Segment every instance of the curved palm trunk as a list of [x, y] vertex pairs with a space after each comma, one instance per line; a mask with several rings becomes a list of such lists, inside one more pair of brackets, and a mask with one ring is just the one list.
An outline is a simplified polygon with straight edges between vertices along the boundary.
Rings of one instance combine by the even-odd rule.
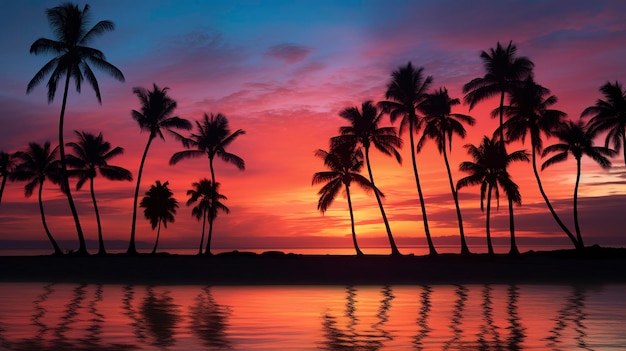
[[205, 229], [206, 223], [206, 219], [207, 215], [206, 212], [207, 212], [205, 208], [203, 211], [202, 233], [201, 231], [201, 240], [200, 242], [198, 255], [201, 255], [204, 242]]
[[42, 180], [39, 184], [38, 196], [38, 200], [41, 217], [42, 223], [47, 236], [52, 245], [54, 249], [54, 254], [57, 255], [62, 255], [62, 251], [51, 234], [47, 225], [44, 212], [42, 197], [43, 186], [43, 182]]
[[161, 223], [161, 222], [159, 219], [158, 226], [158, 227], [156, 239], [154, 247], [151, 253], [151, 254], [155, 254], [157, 249], [160, 235]]
[[364, 254], [363, 253], [360, 249], [357, 243], [355, 230], [355, 226], [352, 206], [350, 193], [349, 189], [349, 185], [345, 185], [348, 203], [351, 222], [351, 226], [352, 234], [353, 244], [355, 248], [357, 256], [361, 256]]
[[579, 225], [578, 216], [577, 205], [578, 191], [580, 179], [581, 169], [581, 162], [580, 158], [577, 158], [577, 173], [575, 185], [574, 196], [574, 209], [573, 207], [574, 214], [574, 218], [577, 241], [580, 248], [584, 248], [584, 246]]
[[492, 184], [489, 184], [488, 191], [487, 200], [486, 221], [486, 236], [487, 238], [488, 254], [493, 256], [494, 252], [491, 239], [490, 226], [490, 216], [491, 202]]
[[519, 251], [516, 244], [515, 231], [514, 214], [513, 205], [513, 201], [510, 199], [508, 199], [509, 207], [510, 232], [510, 249], [509, 254], [512, 255], [519, 255]]
[[[386, 229], [391, 249], [391, 255], [398, 256], [396, 255], [401, 255], [396, 245], [393, 237], [391, 231], [388, 219], [387, 219], [380, 196], [378, 192], [374, 191], [375, 196], [379, 206], [381, 213]], [[369, 147], [365, 147], [365, 158], [368, 170], [370, 181], [375, 188], [375, 184], [369, 158]]]
[[205, 253], [205, 255], [209, 256], [212, 255], [211, 250], [210, 252], [211, 245], [212, 233], [213, 227], [213, 223], [214, 219], [213, 216], [209, 216], [209, 227], [207, 241]]
[[137, 210], [137, 205], [139, 192], [142, 173], [146, 157], [150, 146], [154, 136], [151, 134], [145, 148], [140, 164], [137, 177], [137, 182], [134, 195], [133, 206], [133, 211], [131, 233], [129, 247], [126, 254], [130, 254], [134, 255], [137, 254], [135, 243], [136, 222]]
[[413, 124], [409, 122], [409, 128], [411, 149], [412, 161], [413, 169], [416, 182], [417, 189], [420, 202], [423, 221], [425, 232], [429, 248], [429, 255], [436, 255], [437, 253], [432, 240], [429, 229], [424, 201], [418, 173], [416, 160], [414, 140], [413, 131]]
[[557, 223], [565, 233], [570, 239], [574, 245], [576, 249], [583, 249], [583, 248], [568, 228], [564, 224], [559, 217], [553, 208], [543, 188], [537, 169], [536, 162], [536, 157], [535, 148], [533, 145], [532, 159], [533, 171], [537, 181], [540, 192], [546, 204]]
[[[460, 234], [461, 244], [461, 254], [470, 254], [470, 252], [465, 239], [464, 232], [462, 217], [459, 204], [458, 197], [458, 193], [457, 193], [453, 183], [451, 171], [447, 155], [446, 149], [444, 144], [443, 151], [444, 160], [448, 176], [450, 188], [452, 193], [455, 204], [458, 222]], [[445, 135], [444, 138], [445, 141]]]
[[77, 253], [81, 255], [88, 255], [88, 254], [82, 229], [79, 220], [78, 214], [72, 197], [68, 179], [66, 158], [64, 146], [63, 128], [64, 122], [64, 116], [66, 107], [69, 83], [71, 72], [69, 68], [67, 72], [61, 111], [59, 122], [59, 145], [60, 157], [62, 168], [62, 181], [66, 191], [66, 195], [74, 220], [79, 241], [79, 249]]
[[0, 186], [0, 205], [1, 203], [2, 197], [6, 182], [7, 182], [7, 177], [9, 177], [5, 175], [3, 178], [2, 182]]
[[91, 196], [95, 212], [97, 223], [99, 244], [98, 255], [106, 255], [106, 252], [103, 240], [101, 225], [100, 217], [95, 195], [94, 186], [94, 178], [90, 178], [90, 184]]

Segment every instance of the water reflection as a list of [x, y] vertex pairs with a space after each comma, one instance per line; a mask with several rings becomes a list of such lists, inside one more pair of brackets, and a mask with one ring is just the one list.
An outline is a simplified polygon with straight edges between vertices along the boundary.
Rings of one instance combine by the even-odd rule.
[[196, 296], [194, 305], [189, 308], [191, 323], [191, 329], [198, 338], [201, 339], [204, 345], [213, 349], [228, 349], [232, 348], [232, 343], [228, 338], [227, 330], [229, 326], [228, 321], [231, 311], [229, 307], [218, 304], [215, 300], [209, 286], [202, 289], [201, 293]]
[[522, 349], [522, 344], [526, 337], [525, 331], [526, 329], [521, 322], [521, 320], [518, 311], [518, 303], [520, 295], [520, 288], [516, 285], [510, 285], [507, 290], [507, 296], [508, 300], [507, 307], [507, 320], [510, 324], [507, 328], [509, 332], [509, 336], [507, 338], [507, 346], [508, 350], [516, 351]]
[[431, 329], [428, 325], [428, 321], [429, 313], [431, 309], [431, 300], [432, 288], [429, 286], [423, 286], [422, 291], [420, 295], [420, 299], [421, 305], [419, 312], [419, 317], [417, 321], [417, 324], [419, 328], [417, 334], [414, 338], [413, 342], [414, 346], [417, 350], [424, 350], [423, 341], [428, 335], [431, 331]]
[[459, 284], [455, 290], [455, 294], [457, 298], [455, 302], [451, 320], [450, 327], [452, 334], [451, 339], [446, 342], [444, 346], [444, 350], [449, 350], [450, 348], [457, 347], [462, 350], [461, 336], [462, 338], [463, 331], [461, 328], [464, 310], [465, 310], [465, 305], [468, 298], [468, 288]]
[[173, 303], [173, 299], [167, 291], [156, 294], [153, 287], [147, 287], [147, 292], [142, 302], [140, 310], [143, 323], [144, 321], [148, 331], [152, 336], [153, 340], [152, 344], [164, 348], [171, 346], [175, 343], [175, 333], [177, 325], [181, 318], [179, 315], [178, 306]]
[[[565, 306], [559, 310], [555, 320], [555, 325], [550, 331], [550, 336], [545, 339], [549, 341], [547, 346], [553, 349], [557, 349], [562, 344], [562, 340], [567, 331], [574, 331], [574, 338], [579, 349], [592, 350], [587, 344], [586, 339], [587, 336], [585, 322], [586, 317], [585, 308], [585, 304], [586, 294], [584, 289], [580, 287], [574, 287], [566, 300]], [[567, 328], [571, 325], [571, 329]]]

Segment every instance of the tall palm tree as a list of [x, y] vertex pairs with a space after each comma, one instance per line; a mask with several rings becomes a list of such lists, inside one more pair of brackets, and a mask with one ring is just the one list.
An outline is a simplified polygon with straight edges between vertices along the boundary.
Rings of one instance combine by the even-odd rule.
[[168, 222], [174, 222], [175, 218], [176, 210], [178, 207], [178, 203], [170, 189], [168, 188], [169, 182], [167, 181], [163, 183], [157, 180], [155, 184], [151, 186], [139, 205], [144, 209], [144, 215], [146, 219], [150, 221], [153, 230], [158, 227], [156, 239], [152, 254], [155, 254], [157, 249], [160, 234], [161, 224], [166, 228]]
[[14, 155], [1, 151], [0, 152], [0, 176], [2, 179], [0, 187], [0, 202], [1, 204], [2, 195], [7, 181], [13, 171], [14, 166]]
[[594, 133], [600, 132], [609, 131], [606, 137], [605, 145], [607, 148], [611, 142], [616, 151], [623, 147], [624, 161], [626, 166], [626, 92], [618, 81], [613, 84], [607, 82], [600, 88], [600, 92], [605, 96], [605, 100], [598, 99], [595, 105], [588, 107], [582, 112], [582, 116], [593, 116], [589, 122], [590, 127]]
[[31, 92], [46, 76], [50, 75], [47, 85], [48, 91], [48, 103], [52, 103], [54, 99], [58, 82], [65, 74], [65, 81], [63, 98], [59, 121], [59, 147], [62, 172], [62, 181], [74, 220], [79, 240], [79, 254], [87, 254], [84, 237], [75, 205], [71, 193], [68, 180], [64, 144], [63, 130], [68, 91], [71, 78], [73, 78], [76, 87], [76, 91], [80, 93], [82, 83], [85, 78], [94, 90], [99, 103], [101, 103], [101, 96], [99, 86], [90, 64], [102, 70], [114, 78], [122, 82], [125, 80], [121, 71], [106, 60], [105, 56], [100, 50], [87, 46], [94, 38], [114, 29], [113, 22], [106, 20], [100, 21], [90, 28], [88, 26], [90, 17], [89, 6], [85, 5], [82, 11], [76, 4], [65, 3], [59, 6], [45, 10], [51, 28], [56, 36], [56, 40], [41, 38], [35, 41], [30, 48], [30, 54], [39, 54], [52, 53], [56, 55], [38, 71], [28, 84], [27, 93]]
[[195, 148], [195, 150], [186, 150], [174, 153], [170, 159], [170, 165], [173, 165], [186, 158], [195, 158], [207, 155], [209, 162], [212, 183], [216, 184], [213, 162], [216, 156], [228, 163], [234, 164], [240, 170], [245, 170], [245, 163], [243, 159], [236, 155], [226, 151], [226, 148], [239, 136], [245, 134], [245, 130], [239, 129], [231, 133], [228, 118], [220, 113], [216, 115], [212, 114], [208, 115], [205, 112], [202, 123], [196, 121], [197, 130], [197, 134], [192, 133], [190, 138], [181, 138], [184, 148]]
[[227, 197], [219, 193], [219, 183], [213, 183], [209, 180], [204, 178], [197, 182], [192, 183], [193, 189], [187, 190], [187, 195], [191, 195], [187, 202], [188, 206], [196, 202], [199, 202], [196, 206], [192, 208], [192, 215], [198, 219], [202, 219], [202, 234], [198, 254], [202, 254], [202, 248], [204, 240], [205, 226], [208, 216], [209, 224], [208, 239], [205, 253], [210, 256], [210, 245], [212, 237], [213, 222], [219, 210], [227, 214], [230, 213], [230, 209], [219, 200], [227, 200]]
[[[480, 56], [485, 72], [485, 76], [475, 78], [463, 86], [464, 99], [465, 103], [469, 104], [470, 111], [477, 103], [499, 95], [499, 125], [503, 126], [503, 110], [505, 95], [510, 94], [515, 87], [522, 81], [531, 76], [534, 63], [526, 57], [516, 57], [517, 47], [510, 41], [506, 49], [498, 42], [495, 49], [491, 48], [489, 53], [482, 50]], [[502, 130], [500, 133], [500, 140], [505, 140]]]
[[533, 171], [541, 194], [549, 210], [557, 223], [574, 244], [575, 248], [584, 248], [578, 244], [576, 239], [570, 230], [562, 221], [554, 209], [545, 192], [537, 168], [536, 155], [541, 153], [543, 149], [542, 135], [551, 136], [563, 125], [564, 118], [568, 115], [564, 112], [551, 108], [557, 101], [556, 96], [550, 94], [550, 90], [536, 83], [529, 77], [519, 86], [512, 91], [509, 106], [504, 106], [504, 113], [510, 118], [504, 123], [503, 128], [509, 141], [520, 140], [524, 143], [527, 133], [530, 137], [532, 150], [531, 152]]
[[422, 124], [424, 125], [423, 135], [418, 142], [417, 147], [417, 152], [420, 152], [426, 140], [430, 138], [436, 142], [439, 153], [443, 155], [451, 190], [455, 204], [461, 240], [461, 254], [469, 254], [470, 252], [465, 239], [461, 213], [456, 190], [453, 181], [446, 149], [452, 150], [452, 138], [454, 134], [462, 138], [466, 137], [466, 131], [462, 124], [465, 123], [471, 126], [475, 125], [475, 119], [470, 116], [451, 112], [452, 107], [460, 104], [460, 100], [449, 96], [446, 88], [441, 88], [432, 94], [429, 94], [422, 108], [425, 114]]
[[[335, 138], [335, 142], [358, 144], [362, 146], [364, 150], [365, 161], [367, 166], [370, 182], [375, 186], [370, 160], [369, 153], [371, 145], [386, 155], [395, 157], [398, 163], [401, 163], [402, 159], [398, 149], [402, 147], [402, 139], [398, 137], [395, 127], [379, 127], [383, 114], [379, 112], [377, 108], [372, 101], [367, 101], [362, 104], [360, 112], [358, 107], [352, 107], [346, 108], [339, 113], [340, 116], [350, 122], [349, 126], [340, 127], [341, 136]], [[379, 194], [375, 192], [376, 199], [378, 203], [387, 233], [392, 255], [401, 255], [395, 243], [385, 211]]]
[[436, 250], [432, 241], [428, 224], [426, 209], [419, 177], [416, 160], [416, 154], [414, 135], [417, 131], [419, 127], [419, 117], [417, 113], [426, 97], [426, 91], [430, 87], [433, 78], [430, 76], [424, 78], [423, 73], [423, 68], [414, 68], [410, 61], [406, 66], [402, 66], [397, 70], [392, 72], [392, 81], [388, 84], [385, 96], [386, 100], [379, 103], [385, 113], [389, 113], [392, 124], [398, 117], [402, 118], [399, 129], [400, 135], [408, 128], [411, 150], [413, 170], [420, 202], [424, 228], [429, 248], [429, 253], [433, 255], [437, 254]]
[[123, 153], [123, 148], [119, 147], [111, 148], [111, 144], [103, 140], [102, 132], [96, 135], [90, 133], [74, 131], [78, 138], [78, 142], [71, 142], [67, 144], [72, 150], [74, 154], [67, 155], [67, 162], [73, 169], [69, 171], [71, 175], [79, 178], [75, 189], [80, 190], [86, 181], [89, 181], [91, 197], [95, 212], [97, 222], [99, 246], [98, 253], [100, 256], [106, 254], [102, 233], [101, 222], [94, 189], [94, 179], [98, 172], [105, 178], [110, 180], [119, 181], [123, 180], [132, 181], [132, 176], [131, 172], [124, 168], [117, 166], [109, 165], [108, 161], [114, 157]]
[[555, 135], [563, 142], [548, 146], [543, 151], [542, 156], [544, 157], [552, 153], [556, 153], [542, 164], [542, 170], [556, 163], [566, 161], [570, 153], [576, 159], [577, 167], [576, 179], [574, 191], [574, 219], [577, 241], [579, 246], [584, 247], [579, 225], [577, 204], [578, 196], [578, 189], [580, 180], [581, 168], [581, 160], [583, 155], [587, 155], [603, 168], [607, 169], [611, 167], [611, 162], [607, 157], [614, 156], [618, 152], [605, 147], [593, 146], [593, 141], [595, 134], [591, 128], [585, 128], [581, 121], [574, 122], [569, 120]]
[[137, 204], [142, 173], [148, 151], [153, 140], [158, 137], [164, 140], [163, 130], [168, 131], [176, 137], [183, 138], [172, 129], [181, 129], [188, 130], [192, 128], [191, 124], [188, 120], [172, 115], [177, 105], [176, 101], [167, 95], [168, 87], [160, 88], [155, 84], [153, 84], [153, 90], [149, 91], [142, 87], [137, 87], [133, 88], [133, 92], [139, 98], [141, 105], [140, 111], [132, 110], [132, 118], [138, 123], [141, 130], [149, 132], [148, 140], [142, 156], [137, 176], [137, 182], [134, 195], [132, 223], [128, 254], [136, 254], [135, 237], [136, 226]]
[[320, 196], [318, 203], [317, 209], [324, 213], [328, 209], [343, 186], [345, 189], [350, 214], [352, 235], [353, 242], [357, 256], [362, 256], [363, 254], [358, 245], [356, 238], [354, 219], [350, 191], [350, 185], [354, 182], [367, 191], [374, 190], [379, 196], [384, 197], [384, 195], [366, 178], [359, 173], [363, 166], [363, 154], [361, 150], [348, 143], [332, 145], [330, 152], [320, 149], [316, 151], [315, 156], [324, 160], [324, 164], [331, 170], [327, 171], [318, 172], [313, 175], [312, 184], [316, 184], [325, 183], [318, 193]]
[[56, 183], [60, 181], [60, 163], [56, 158], [56, 154], [58, 147], [51, 149], [50, 142], [46, 141], [43, 146], [34, 142], [30, 143], [26, 151], [19, 151], [14, 154], [17, 164], [10, 176], [12, 180], [27, 181], [25, 188], [25, 196], [30, 198], [36, 186], [38, 186], [38, 201], [42, 223], [47, 237], [53, 247], [55, 255], [61, 255], [62, 251], [51, 234], [47, 224], [44, 211], [42, 197], [44, 180], [49, 179]]
[[[508, 165], [514, 161], [529, 161], [528, 155], [525, 150], [516, 151], [509, 154], [506, 150], [503, 143], [498, 140], [491, 139], [485, 136], [481, 144], [477, 147], [472, 144], [465, 145], [474, 162], [468, 161], [461, 163], [460, 170], [470, 173], [470, 175], [461, 179], [457, 183], [457, 190], [472, 185], [480, 185], [481, 197], [481, 210], [484, 210], [484, 206], [485, 194], [487, 198], [486, 221], [486, 230], [488, 249], [489, 255], [494, 254], [490, 232], [490, 221], [491, 195], [494, 190], [497, 202], [499, 203], [499, 188], [501, 187], [511, 202], [521, 205], [521, 198], [518, 185], [514, 183], [510, 175], [507, 170]], [[511, 239], [512, 245], [515, 245], [513, 228], [511, 231]]]

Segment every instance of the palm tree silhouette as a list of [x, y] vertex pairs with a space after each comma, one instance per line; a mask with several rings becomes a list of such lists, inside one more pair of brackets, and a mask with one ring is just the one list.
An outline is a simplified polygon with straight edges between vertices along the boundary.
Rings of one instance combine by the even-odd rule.
[[141, 103], [141, 111], [132, 110], [132, 118], [138, 123], [141, 130], [146, 131], [150, 133], [146, 146], [144, 150], [137, 175], [137, 182], [134, 195], [132, 225], [129, 246], [126, 254], [137, 254], [135, 243], [137, 204], [142, 173], [146, 157], [150, 146], [152, 142], [157, 136], [164, 140], [162, 129], [167, 130], [177, 138], [183, 138], [173, 130], [174, 128], [188, 130], [192, 128], [191, 124], [188, 120], [172, 115], [177, 105], [175, 101], [167, 95], [168, 87], [160, 88], [155, 84], [153, 84], [153, 90], [149, 91], [147, 89], [140, 87], [133, 88], [133, 93], [137, 95]]
[[605, 147], [593, 146], [593, 141], [595, 134], [591, 128], [585, 128], [581, 121], [573, 122], [569, 120], [555, 135], [563, 142], [548, 146], [543, 151], [542, 158], [552, 153], [556, 153], [542, 164], [542, 170], [554, 164], [567, 160], [569, 153], [576, 159], [577, 167], [576, 179], [574, 191], [574, 205], [573, 209], [576, 234], [578, 245], [584, 247], [579, 225], [577, 203], [578, 205], [578, 190], [581, 172], [581, 159], [583, 155], [587, 155], [603, 168], [607, 169], [611, 167], [611, 162], [607, 157], [614, 156], [618, 152]]
[[352, 204], [350, 193], [350, 186], [353, 181], [367, 191], [374, 190], [379, 196], [384, 197], [384, 194], [379, 190], [366, 178], [359, 173], [363, 166], [363, 154], [360, 148], [355, 148], [355, 146], [348, 143], [332, 145], [330, 151], [320, 149], [315, 152], [315, 156], [324, 160], [324, 163], [330, 170], [315, 173], [312, 180], [312, 185], [325, 183], [318, 193], [320, 196], [318, 203], [317, 209], [324, 213], [332, 203], [342, 187], [344, 185], [347, 198], [351, 222], [352, 237], [357, 256], [364, 255], [357, 244]]
[[192, 183], [193, 189], [187, 190], [187, 195], [191, 195], [187, 203], [188, 206], [196, 202], [199, 202], [196, 206], [192, 208], [192, 215], [198, 219], [202, 219], [202, 232], [198, 255], [202, 254], [202, 248], [204, 240], [205, 226], [208, 216], [209, 224], [208, 239], [205, 253], [210, 256], [210, 245], [212, 237], [213, 222], [216, 217], [219, 210], [227, 214], [230, 213], [229, 208], [223, 204], [222, 204], [220, 200], [227, 200], [227, 197], [219, 193], [219, 183], [213, 183], [209, 180], [204, 178], [197, 182]]
[[158, 227], [156, 239], [152, 254], [155, 254], [157, 249], [160, 234], [161, 224], [166, 228], [168, 222], [174, 222], [175, 218], [174, 216], [178, 207], [178, 203], [170, 189], [168, 188], [169, 182], [167, 181], [163, 183], [157, 180], [155, 184], [150, 187], [145, 196], [140, 203], [140, 205], [144, 210], [144, 217], [150, 221], [153, 230]]
[[[402, 160], [400, 153], [396, 150], [402, 146], [402, 139], [398, 138], [395, 127], [379, 127], [383, 114], [379, 112], [377, 108], [372, 101], [367, 101], [362, 104], [361, 111], [356, 107], [352, 107], [346, 108], [339, 113], [340, 116], [350, 122], [349, 126], [340, 127], [341, 136], [335, 138], [335, 142], [356, 144], [360, 144], [364, 150], [365, 161], [367, 166], [370, 182], [375, 186], [369, 155], [370, 146], [373, 144], [376, 149], [389, 156], [394, 156], [400, 164]], [[376, 197], [386, 229], [391, 249], [391, 255], [401, 255], [395, 243], [379, 194], [375, 192]]]
[[75, 189], [80, 190], [86, 181], [89, 179], [90, 191], [97, 222], [99, 246], [98, 254], [102, 255], [106, 254], [102, 233], [101, 222], [94, 189], [94, 179], [97, 175], [97, 170], [105, 178], [111, 180], [123, 180], [132, 181], [132, 176], [131, 172], [124, 168], [117, 166], [109, 165], [108, 161], [114, 157], [123, 153], [123, 148], [119, 147], [112, 148], [109, 142], [104, 141], [101, 132], [96, 136], [90, 133], [74, 131], [78, 138], [78, 142], [71, 142], [67, 144], [73, 151], [75, 155], [67, 155], [67, 163], [74, 169], [68, 172], [73, 176], [78, 177], [78, 181]]
[[574, 244], [576, 248], [582, 249], [573, 234], [561, 220], [549, 200], [543, 188], [536, 165], [536, 155], [542, 152], [543, 146], [541, 135], [552, 136], [563, 124], [563, 120], [566, 116], [565, 112], [549, 108], [557, 102], [556, 96], [550, 94], [550, 90], [534, 82], [532, 78], [528, 78], [519, 86], [515, 88], [512, 92], [509, 106], [504, 106], [504, 112], [509, 118], [504, 124], [502, 129], [506, 130], [506, 134], [509, 141], [521, 140], [523, 144], [527, 134], [530, 136], [532, 149], [531, 153], [533, 170], [541, 194], [547, 206], [557, 223]]
[[392, 72], [392, 79], [387, 88], [385, 96], [387, 100], [379, 103], [385, 113], [389, 113], [392, 124], [398, 117], [402, 118], [399, 129], [400, 135], [408, 128], [410, 140], [411, 151], [413, 170], [420, 202], [425, 233], [429, 248], [429, 253], [433, 255], [437, 254], [430, 234], [425, 205], [416, 162], [416, 154], [414, 135], [417, 131], [419, 127], [419, 117], [416, 111], [421, 109], [422, 104], [426, 98], [426, 92], [432, 82], [432, 76], [423, 77], [423, 68], [415, 69], [410, 61], [406, 66], [402, 66], [397, 70]]
[[425, 114], [422, 124], [424, 125], [424, 129], [423, 134], [417, 144], [417, 152], [420, 152], [425, 142], [428, 138], [432, 139], [436, 142], [439, 153], [443, 155], [451, 190], [455, 204], [461, 240], [461, 254], [469, 254], [470, 252], [465, 239], [461, 213], [458, 200], [458, 196], [454, 185], [447, 155], [447, 147], [452, 151], [452, 136], [455, 134], [462, 138], [466, 137], [466, 131], [462, 124], [465, 123], [471, 126], [475, 125], [475, 119], [470, 116], [451, 112], [452, 106], [460, 105], [460, 100], [456, 98], [450, 98], [446, 88], [441, 88], [432, 94], [429, 94], [422, 108]]
[[[488, 138], [485, 135], [482, 142], [478, 147], [472, 144], [465, 145], [474, 162], [468, 161], [462, 162], [459, 170], [470, 173], [470, 175], [461, 179], [457, 183], [457, 191], [464, 187], [472, 185], [480, 185], [481, 199], [481, 211], [484, 210], [484, 206], [485, 192], [487, 196], [486, 223], [486, 230], [488, 249], [490, 255], [494, 255], [490, 232], [490, 220], [491, 198], [492, 191], [495, 189], [495, 197], [499, 204], [499, 188], [501, 187], [510, 201], [509, 203], [515, 203], [521, 206], [521, 198], [518, 185], [514, 183], [510, 175], [507, 170], [508, 165], [514, 161], [529, 161], [527, 152], [523, 150], [507, 153], [503, 143], [498, 140]], [[513, 226], [511, 228], [511, 239], [512, 245], [515, 245]]]
[[30, 198], [36, 186], [38, 186], [38, 200], [42, 223], [46, 234], [53, 247], [55, 255], [61, 255], [62, 251], [51, 234], [46, 222], [43, 205], [42, 195], [44, 182], [47, 178], [56, 183], [60, 182], [60, 163], [56, 158], [56, 154], [58, 147], [51, 149], [50, 142], [46, 141], [43, 146], [34, 142], [30, 143], [26, 151], [18, 151], [14, 154], [17, 164], [13, 172], [10, 176], [12, 180], [26, 181], [28, 182], [25, 186], [25, 196]]
[[589, 122], [590, 127], [594, 133], [609, 131], [606, 137], [605, 145], [607, 148], [611, 142], [617, 152], [623, 146], [624, 160], [626, 166], [626, 92], [618, 81], [613, 84], [607, 82], [600, 88], [600, 92], [604, 94], [606, 100], [598, 99], [595, 105], [588, 107], [582, 112], [582, 116], [593, 116]]
[[0, 188], [0, 205], [1, 203], [2, 195], [7, 181], [13, 171], [14, 167], [14, 155], [1, 151], [0, 152], [0, 177], [2, 177]]
[[80, 93], [82, 83], [85, 78], [94, 90], [99, 103], [101, 104], [101, 96], [99, 86], [90, 64], [97, 67], [121, 82], [125, 81], [121, 71], [106, 60], [105, 56], [100, 50], [87, 46], [94, 38], [114, 29], [113, 22], [106, 20], [100, 21], [88, 30], [88, 26], [90, 17], [89, 5], [85, 5], [82, 11], [76, 4], [65, 3], [59, 6], [46, 10], [46, 16], [51, 27], [58, 40], [42, 38], [35, 41], [30, 48], [30, 54], [36, 54], [52, 53], [56, 56], [46, 63], [35, 75], [28, 84], [27, 93], [31, 92], [46, 76], [50, 75], [47, 85], [48, 91], [48, 103], [52, 103], [54, 99], [58, 82], [65, 74], [65, 81], [63, 98], [59, 121], [59, 147], [62, 172], [62, 181], [74, 220], [79, 240], [79, 254], [87, 254], [84, 237], [70, 189], [68, 180], [63, 133], [64, 119], [70, 79], [75, 79], [76, 91]]

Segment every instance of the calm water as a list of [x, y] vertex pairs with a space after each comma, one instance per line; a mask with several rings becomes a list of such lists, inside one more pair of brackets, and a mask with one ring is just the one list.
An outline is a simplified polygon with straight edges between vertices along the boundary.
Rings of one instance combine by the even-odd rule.
[[224, 287], [52, 284], [40, 283], [0, 283], [0, 348], [8, 350], [348, 350], [590, 350], [616, 350], [626, 348], [626, 285], [587, 286], [503, 285], [369, 286], [260, 286]]

